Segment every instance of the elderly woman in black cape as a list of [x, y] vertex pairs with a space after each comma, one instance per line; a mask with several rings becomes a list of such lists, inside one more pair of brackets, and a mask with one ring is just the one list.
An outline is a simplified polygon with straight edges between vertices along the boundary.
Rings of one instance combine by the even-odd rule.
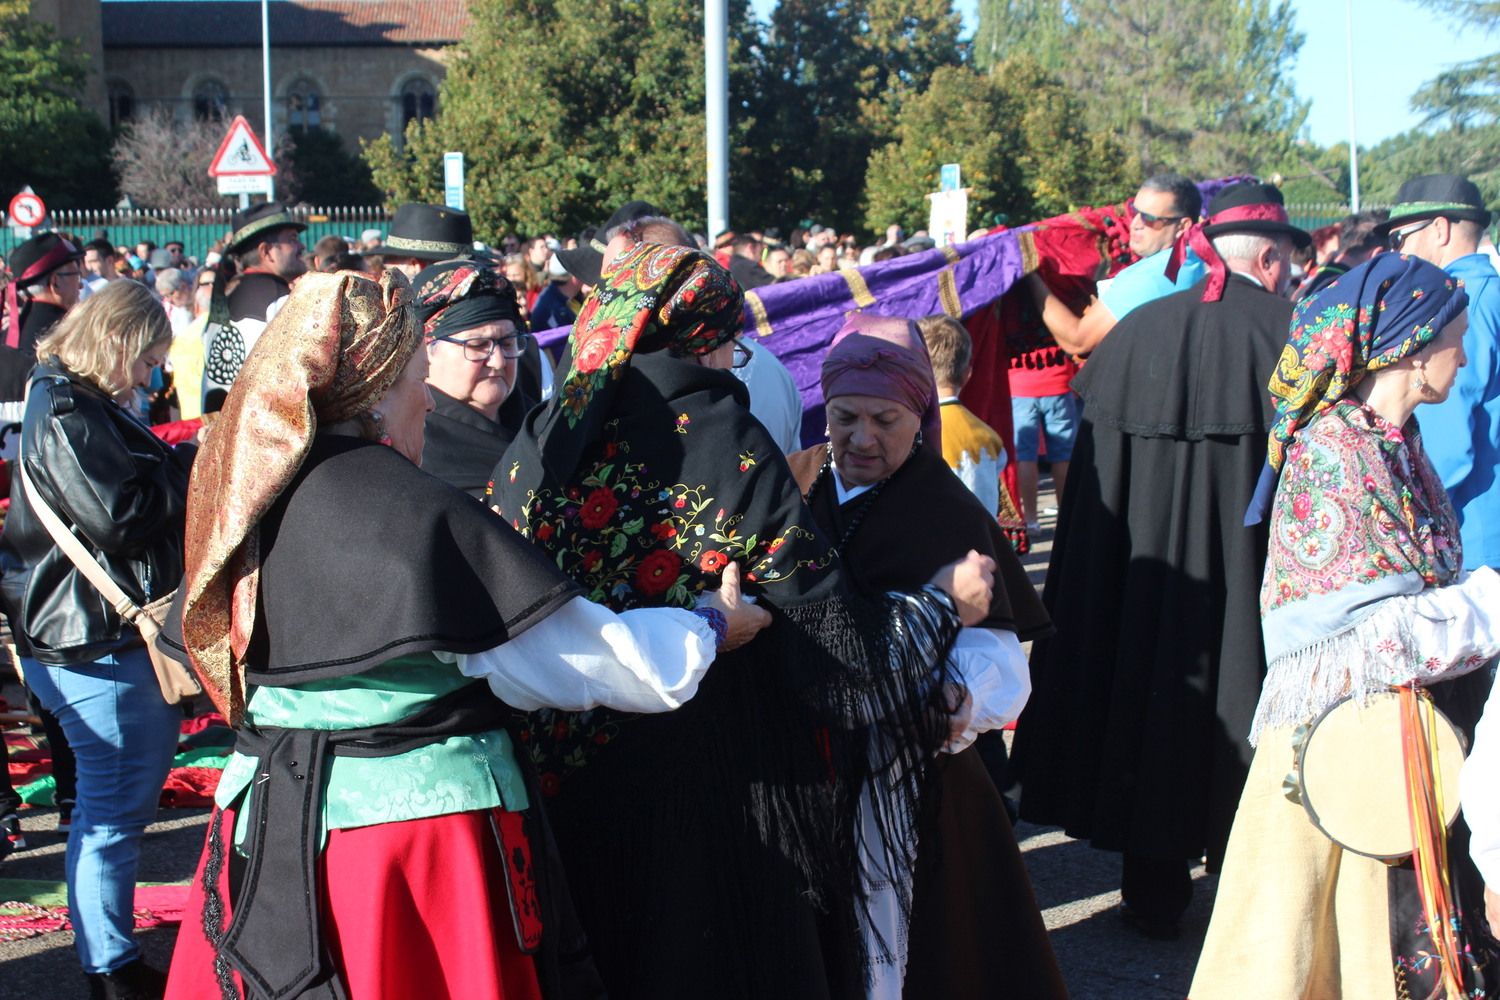
[[667, 711], [692, 697], [717, 648], [731, 648], [759, 626], [732, 597], [693, 610], [651, 609], [619, 616], [580, 597], [578, 587], [481, 505], [419, 470], [427, 410], [426, 358], [407, 280], [392, 268], [378, 281], [351, 272], [306, 275], [264, 333], [237, 378], [188, 487], [185, 578], [162, 641], [191, 663], [239, 737], [216, 793], [216, 805], [167, 986], [170, 997], [439, 998], [595, 998], [600, 988], [553, 866], [536, 790], [518, 764], [507, 726], [515, 708], [608, 706], [642, 712]]
[[745, 388], [728, 372], [743, 314], [740, 288], [712, 258], [693, 250], [641, 242], [610, 260], [572, 330], [570, 368], [551, 404], [533, 412], [495, 474], [496, 506], [594, 599], [616, 609], [684, 605], [733, 563], [775, 620], [761, 638], [718, 666], [692, 706], [657, 718], [616, 713], [539, 713], [529, 731], [569, 879], [611, 997], [862, 997], [870, 974], [858, 914], [869, 898], [860, 879], [858, 803], [866, 787], [886, 772], [913, 776], [872, 815], [872, 850], [906, 848], [931, 755], [949, 738], [949, 718], [964, 694], [944, 655], [962, 623], [949, 592], [961, 594], [962, 621], [978, 621], [989, 606], [991, 561], [975, 554], [934, 571], [950, 592], [915, 581], [908, 591], [858, 598], [843, 584], [835, 551], [810, 516], [781, 453], [747, 409]]
[[979, 732], [997, 729], [1017, 717], [1030, 691], [1029, 671], [1019, 643], [1051, 633], [1049, 618], [998, 524], [943, 461], [937, 390], [928, 355], [916, 325], [909, 320], [856, 315], [839, 331], [821, 369], [830, 441], [790, 456], [789, 461], [820, 528], [837, 541], [840, 558], [853, 579], [872, 594], [914, 586], [945, 561], [973, 549], [995, 558], [1001, 583], [983, 620], [961, 632], [950, 654], [969, 692], [968, 709], [955, 718], [953, 739], [937, 759], [938, 810], [921, 817], [915, 870], [881, 871], [878, 858], [867, 861], [873, 882], [913, 884], [910, 920], [894, 906], [871, 907], [871, 933], [903, 945], [872, 984], [871, 997], [960, 1000], [1006, 995], [1039, 999], [1066, 995], [1002, 800], [972, 744]]
[[459, 259], [431, 265], [415, 275], [413, 286], [429, 364], [428, 381], [436, 406], [427, 418], [423, 470], [477, 498], [484, 496], [490, 473], [505, 452], [533, 398], [517, 401], [521, 406], [506, 406], [516, 395], [520, 361], [532, 339], [512, 286], [492, 263], [478, 259]]

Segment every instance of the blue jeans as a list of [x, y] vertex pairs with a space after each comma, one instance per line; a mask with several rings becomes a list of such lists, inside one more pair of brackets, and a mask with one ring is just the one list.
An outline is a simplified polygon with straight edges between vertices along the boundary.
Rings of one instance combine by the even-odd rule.
[[1049, 462], [1065, 462], [1070, 460], [1077, 433], [1079, 411], [1076, 399], [1070, 392], [1055, 396], [1037, 397], [1013, 396], [1011, 400], [1016, 451], [1015, 459], [1020, 462], [1038, 462], [1040, 436], [1045, 433], [1046, 451]]
[[88, 973], [111, 972], [140, 956], [132, 937], [134, 892], [142, 834], [156, 813], [159, 796], [177, 746], [182, 712], [164, 702], [145, 648], [135, 647], [72, 667], [45, 666], [30, 658], [21, 658], [26, 683], [44, 707], [57, 716], [77, 758], [77, 798], [65, 859], [70, 916], [81, 966]]

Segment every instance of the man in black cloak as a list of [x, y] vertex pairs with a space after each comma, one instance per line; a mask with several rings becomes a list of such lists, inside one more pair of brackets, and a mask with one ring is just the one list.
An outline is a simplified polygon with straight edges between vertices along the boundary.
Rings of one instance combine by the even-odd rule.
[[1209, 276], [1191, 288], [1144, 305], [1119, 322], [1072, 384], [1086, 404], [1043, 596], [1057, 636], [1036, 643], [1031, 657], [1034, 693], [1018, 724], [1014, 756], [1022, 781], [1021, 816], [1124, 855], [1122, 890], [1126, 920], [1149, 936], [1172, 937], [1191, 898], [1190, 864], [1206, 854], [1211, 871], [1221, 860], [1251, 756], [1247, 738], [1264, 670], [1257, 600], [1266, 554], [1265, 530], [1242, 525], [1263, 462], [1272, 412], [1266, 387], [1286, 339], [1292, 308], [1287, 298], [1292, 248], [1311, 239], [1290, 224], [1277, 188], [1245, 182], [1223, 190], [1209, 207], [1208, 221], [1184, 234], [1167, 269], [1172, 274], [1188, 243], [1209, 266]]

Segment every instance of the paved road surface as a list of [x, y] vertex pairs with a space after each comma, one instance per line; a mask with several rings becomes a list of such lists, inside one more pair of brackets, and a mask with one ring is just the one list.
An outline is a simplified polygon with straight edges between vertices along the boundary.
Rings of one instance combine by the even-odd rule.
[[[1016, 830], [1060, 964], [1074, 1000], [1166, 1000], [1185, 997], [1207, 923], [1215, 880], [1197, 871], [1194, 902], [1185, 919], [1182, 938], [1175, 942], [1148, 941], [1124, 927], [1117, 917], [1120, 856], [1094, 851], [1053, 829], [1021, 824]], [[87, 996], [73, 953], [71, 933], [61, 932], [0, 946], [0, 995], [9, 1000], [68, 1000]], [[192, 876], [206, 826], [206, 810], [165, 810], [148, 834], [139, 878], [143, 881], [185, 881]], [[22, 815], [31, 848], [0, 863], [0, 878], [62, 880], [64, 840], [53, 831], [55, 812], [35, 809]], [[142, 931], [137, 936], [152, 963], [166, 966], [176, 936], [175, 927]], [[1054, 518], [1043, 515], [1044, 530], [1027, 562], [1035, 584], [1041, 586]], [[15, 703], [16, 686], [12, 683], [3, 692]], [[1003, 984], [997, 984], [996, 996], [1004, 998]]]

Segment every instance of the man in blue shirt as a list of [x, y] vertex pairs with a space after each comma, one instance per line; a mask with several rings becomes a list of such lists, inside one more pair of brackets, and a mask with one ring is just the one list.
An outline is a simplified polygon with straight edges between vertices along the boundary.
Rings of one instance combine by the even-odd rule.
[[1036, 272], [1026, 276], [1048, 329], [1058, 344], [1074, 356], [1090, 353], [1119, 321], [1137, 307], [1171, 293], [1189, 288], [1206, 275], [1205, 266], [1189, 249], [1174, 282], [1164, 275], [1170, 249], [1182, 234], [1197, 221], [1202, 207], [1201, 192], [1191, 180], [1178, 174], [1162, 174], [1147, 178], [1134, 198], [1130, 226], [1130, 250], [1141, 258], [1118, 273], [1080, 318], [1050, 291]]
[[1445, 485], [1460, 519], [1465, 566], [1500, 568], [1500, 416], [1500, 279], [1488, 256], [1479, 252], [1480, 241], [1491, 216], [1474, 184], [1462, 177], [1441, 174], [1417, 177], [1402, 185], [1384, 228], [1391, 250], [1423, 258], [1462, 280], [1469, 297], [1469, 325], [1463, 341], [1467, 360], [1446, 401], [1418, 408], [1418, 420], [1427, 453]]

